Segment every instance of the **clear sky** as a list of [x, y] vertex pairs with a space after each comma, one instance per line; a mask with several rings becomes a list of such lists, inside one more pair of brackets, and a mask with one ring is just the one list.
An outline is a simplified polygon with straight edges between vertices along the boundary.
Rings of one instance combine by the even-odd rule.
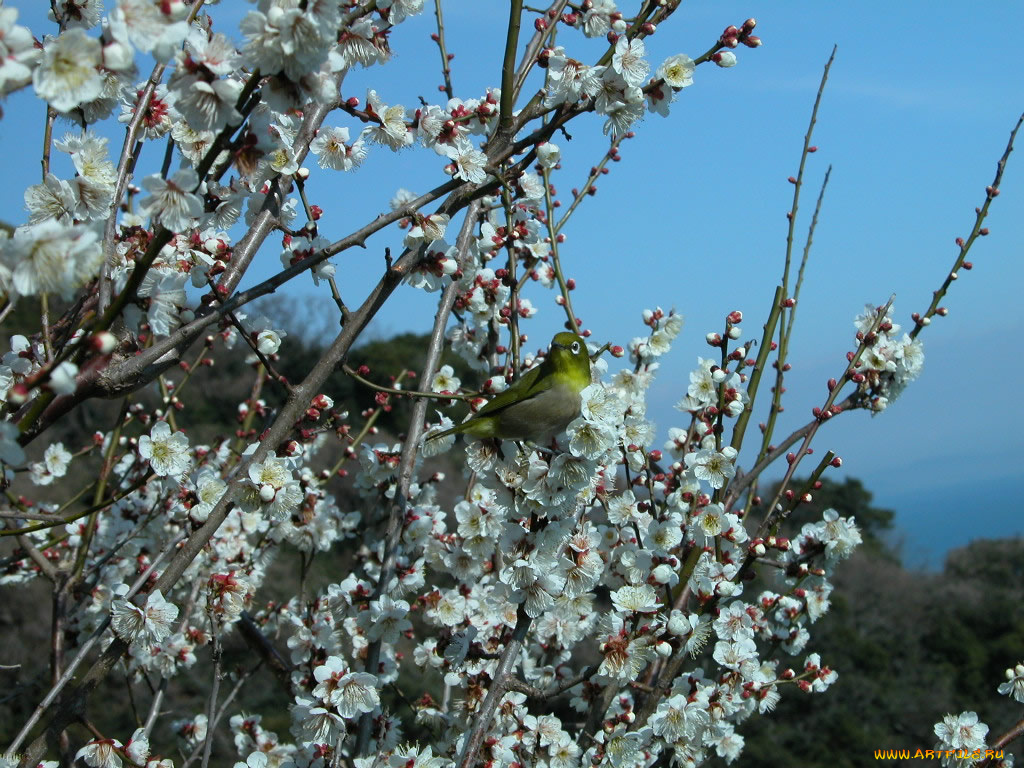
[[[1024, 4], [1011, 0], [982, 3], [729, 1], [689, 0], [647, 43], [653, 69], [669, 54], [705, 52], [725, 26], [755, 16], [764, 45], [755, 51], [740, 47], [735, 69], [701, 66], [667, 118], [649, 115], [568, 229], [562, 252], [568, 274], [576, 279], [575, 308], [597, 340], [624, 344], [643, 331], [640, 310], [658, 305], [683, 312], [688, 322], [651, 392], [650, 414], [663, 434], [683, 419], [671, 406], [680, 399], [707, 332], [720, 329], [729, 310], [743, 310], [745, 336], [758, 336], [781, 271], [791, 184], [821, 70], [834, 44], [839, 48], [818, 120], [798, 228], [804, 234], [820, 180], [829, 163], [834, 167], [798, 312], [781, 435], [806, 422], [825, 396], [825, 380], [842, 372], [854, 318], [866, 302], [881, 304], [895, 293], [895, 317], [910, 330], [910, 312], [924, 310], [956, 256], [955, 237], [967, 234], [1013, 124], [1024, 109], [1024, 60], [1018, 40], [1024, 21]], [[833, 421], [817, 435], [816, 451], [836, 450], [846, 461], [842, 471], [862, 479], [880, 506], [893, 508], [909, 563], [938, 565], [945, 551], [975, 538], [1024, 534], [1018, 499], [1024, 491], [1022, 417], [1016, 385], [1023, 367], [1016, 348], [1024, 331], [1019, 293], [1024, 282], [1024, 135], [987, 222], [992, 232], [971, 251], [975, 268], [955, 284], [945, 303], [951, 314], [925, 331], [925, 372], [887, 412], [874, 419], [860, 412]], [[321, 232], [339, 238], [384, 210], [398, 187], [422, 192], [440, 183], [443, 163], [432, 151], [417, 148], [397, 154], [375, 147], [365, 165], [353, 175], [325, 174], [314, 168], [311, 196], [325, 211]], [[456, 96], [475, 97], [499, 83], [507, 4], [496, 0], [454, 0], [444, 5]], [[438, 101], [438, 52], [429, 39], [434, 19], [429, 11], [394, 30], [390, 65], [349, 74], [342, 93], [361, 98], [374, 86], [386, 103], [416, 107], [419, 96]], [[0, 194], [6, 221], [23, 222], [23, 187], [38, 180], [44, 105], [28, 93], [8, 98], [0, 128], [7, 182]], [[400, 248], [401, 233], [390, 229], [335, 259], [345, 301], [357, 304], [380, 273], [383, 247]], [[572, 124], [570, 141], [560, 137], [564, 168], [553, 181], [565, 197], [608, 146], [595, 116]], [[376, 335], [429, 328], [433, 298], [404, 287], [372, 327]], [[526, 327], [533, 347], [543, 346], [564, 319], [548, 292], [529, 296], [542, 310]], [[210, 9], [218, 28], [238, 39], [236, 21], [252, 5], [238, 0], [225, 0]], [[53, 30], [43, 20], [45, 3], [9, 1], [37, 36]], [[593, 61], [603, 45], [563, 34], [571, 56]], [[304, 278], [288, 291], [334, 307]], [[276, 251], [263, 256], [263, 279], [279, 264]], [[109, 129], [116, 155], [123, 133]], [[338, 115], [333, 124], [360, 127]], [[149, 149], [158, 163], [164, 147]]]

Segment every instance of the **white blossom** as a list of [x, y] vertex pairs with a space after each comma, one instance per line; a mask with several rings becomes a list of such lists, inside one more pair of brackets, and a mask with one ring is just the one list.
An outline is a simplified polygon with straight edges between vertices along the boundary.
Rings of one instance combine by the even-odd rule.
[[75, 27], [65, 31], [57, 37], [49, 39], [44, 45], [42, 60], [32, 74], [36, 93], [58, 111], [65, 112], [99, 97], [104, 87], [104, 80], [99, 70], [102, 63], [101, 45], [97, 39], [89, 36], [81, 28]]
[[149, 435], [144, 435], [139, 438], [138, 449], [141, 458], [148, 460], [153, 471], [158, 475], [164, 476], [168, 475], [175, 476], [182, 474], [187, 470], [190, 463], [188, 438], [181, 432], [172, 432], [169, 424], [163, 420], [155, 424]]

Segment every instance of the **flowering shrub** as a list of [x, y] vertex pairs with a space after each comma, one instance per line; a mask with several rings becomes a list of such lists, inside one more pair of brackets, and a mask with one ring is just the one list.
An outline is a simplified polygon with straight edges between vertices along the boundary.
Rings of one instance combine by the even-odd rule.
[[[740, 47], [758, 48], [754, 19], [729, 27], [696, 59], [680, 53], [652, 68], [643, 42], [676, 12], [676, 2], [642, 2], [632, 17], [609, 0], [555, 1], [519, 43], [522, 3], [513, 1], [501, 84], [469, 98], [453, 96], [439, 4], [436, 41], [444, 61], [446, 101], [407, 109], [372, 88], [361, 99], [343, 88], [349, 69], [387, 64], [391, 28], [423, 10], [423, 0], [259, 0], [233, 36], [214, 29], [215, 2], [117, 0], [104, 20], [96, 0], [54, 0], [55, 33], [37, 46], [11, 6], [0, 9], [0, 92], [32, 87], [58, 118], [80, 125], [51, 146], [70, 156], [76, 175], [66, 180], [49, 171], [24, 193], [29, 219], [0, 244], [0, 280], [9, 314], [20, 297], [65, 302], [59, 319], [44, 311], [38, 334], [14, 337], [0, 367], [0, 454], [10, 492], [1, 533], [17, 542], [0, 569], [0, 584], [46, 578], [71, 599], [54, 619], [53, 634], [70, 638], [55, 662], [55, 683], [10, 746], [24, 765], [53, 764], [40, 725], [57, 734], [79, 719], [86, 695], [109, 674], [161, 680], [142, 728], [79, 739], [77, 757], [92, 766], [175, 764], [149, 752], [154, 728], [174, 729], [190, 762], [211, 760], [212, 733], [228, 724], [242, 766], [635, 766], [738, 758], [743, 720], [770, 712], [782, 695], [822, 694], [838, 676], [812, 649], [810, 627], [829, 609], [832, 571], [861, 541], [856, 522], [828, 510], [821, 521], [786, 534], [786, 520], [838, 458], [827, 452], [803, 489], [789, 487], [821, 424], [853, 408], [881, 412], [922, 369], [920, 338], [979, 233], [1011, 147], [936, 299], [905, 334], [893, 320], [891, 302], [856, 317], [854, 343], [807, 427], [773, 444], [799, 278], [782, 277], [760, 342], [744, 341], [739, 310], [706, 337], [713, 357], [698, 360], [662, 448], [647, 414], [648, 386], [684, 323], [675, 311], [645, 310], [643, 332], [626, 345], [590, 343], [592, 381], [580, 394], [580, 411], [553, 446], [470, 440], [459, 502], [448, 506], [422, 459], [452, 449], [455, 434], [424, 443], [426, 431], [453, 425], [443, 408], [459, 397], [478, 405], [540, 360], [524, 352], [522, 326], [539, 311], [526, 292], [554, 291], [569, 328], [589, 338], [573, 311], [560, 230], [645, 112], [667, 114], [702, 65], [733, 66]], [[350, 419], [321, 388], [329, 373], [345, 363], [362, 330], [401, 283], [439, 295], [420, 391], [380, 387], [379, 400], [414, 398], [413, 417], [402, 440], [371, 444], [375, 412]], [[379, 152], [416, 146], [434, 150], [448, 178], [423, 195], [398, 191], [391, 210], [332, 243], [318, 231], [319, 209], [306, 195], [308, 153], [325, 169], [351, 172]], [[238, 340], [251, 348], [258, 387], [271, 377], [287, 387], [288, 399], [260, 432], [254, 417], [270, 415], [257, 394], [238, 407], [241, 426], [234, 438], [199, 446], [186, 433], [188, 413], [179, 395], [195, 368]], [[284, 381], [274, 368], [287, 334], [245, 306], [305, 272], [334, 297], [342, 329], [298, 385]], [[235, 629], [280, 673], [289, 692], [290, 733], [271, 733], [244, 706], [220, 691], [222, 640]], [[344, 548], [352, 568], [323, 590], [271, 605], [260, 598], [270, 562], [283, 544], [307, 553]], [[564, 150], [553, 141], [575, 117], [599, 113], [611, 146], [560, 220], [551, 180]], [[401, 250], [359, 307], [345, 305], [330, 258], [388, 227], [403, 229]], [[83, 447], [51, 442], [31, 464], [23, 451], [88, 399], [121, 398], [119, 422]], [[169, 724], [160, 720], [162, 699], [203, 653], [215, 666], [207, 710]], [[315, 471], [316, 457], [338, 442], [358, 465], [356, 506], [337, 501], [332, 472]], [[987, 730], [968, 712], [935, 726], [944, 749], [981, 749]], [[61, 504], [29, 500], [33, 486], [57, 486], [88, 453], [97, 456], [95, 476], [83, 493], [66, 488]], [[739, 461], [763, 377], [774, 369], [774, 396], [747, 469]], [[279, 273], [244, 291], [239, 283], [276, 231], [282, 234]], [[482, 392], [471, 391], [439, 357], [446, 343], [485, 379]], [[137, 157], [159, 138], [168, 146], [162, 170], [131, 184]], [[788, 465], [776, 497], [758, 503], [757, 477], [777, 459]], [[117, 113], [127, 132], [118, 157], [93, 126]], [[604, 54], [588, 64], [571, 55], [578, 35], [609, 41]], [[150, 76], [137, 83], [136, 51], [156, 60]], [[999, 690], [1021, 699], [1020, 665]], [[414, 667], [427, 690], [398, 693]], [[136, 397], [144, 388], [160, 392], [156, 408]]]

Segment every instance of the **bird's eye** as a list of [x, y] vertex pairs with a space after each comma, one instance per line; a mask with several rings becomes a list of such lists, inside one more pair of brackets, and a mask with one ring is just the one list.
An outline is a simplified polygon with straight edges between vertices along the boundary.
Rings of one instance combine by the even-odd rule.
[[570, 348], [573, 354], [578, 354], [580, 351], [580, 345], [578, 341], [573, 341]]

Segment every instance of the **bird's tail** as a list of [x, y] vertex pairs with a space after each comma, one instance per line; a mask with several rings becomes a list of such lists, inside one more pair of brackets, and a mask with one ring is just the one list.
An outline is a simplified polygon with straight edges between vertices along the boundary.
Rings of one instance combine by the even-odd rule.
[[458, 430], [456, 426], [448, 429], [428, 435], [423, 442], [429, 442], [429, 441], [457, 433]]

